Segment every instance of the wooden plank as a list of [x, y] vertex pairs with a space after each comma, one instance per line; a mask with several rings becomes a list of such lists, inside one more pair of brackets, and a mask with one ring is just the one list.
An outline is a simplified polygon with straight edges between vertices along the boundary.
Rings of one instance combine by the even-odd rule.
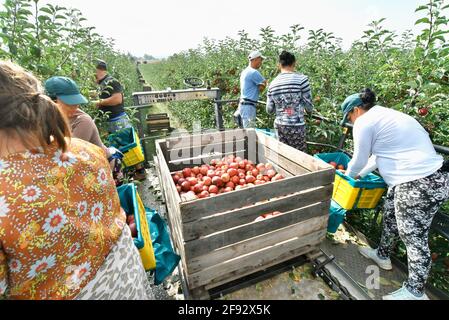
[[334, 182], [335, 174], [335, 169], [333, 167], [322, 171], [306, 174], [302, 176], [287, 178], [283, 180], [228, 193], [211, 198], [203, 199], [186, 203], [180, 203], [183, 222], [190, 222], [218, 213], [232, 210], [254, 204], [258, 202], [283, 196], [331, 184]]
[[252, 238], [294, 224], [305, 221], [312, 218], [327, 215], [329, 214], [330, 200], [288, 212], [276, 217], [266, 220], [258, 222], [254, 222], [244, 225], [238, 227], [185, 243], [185, 250], [187, 259], [191, 259], [208, 253], [214, 250]]
[[278, 258], [278, 259], [256, 269], [253, 267], [244, 268], [232, 273], [233, 274], [227, 274], [221, 277], [216, 279], [209, 284], [205, 286], [207, 290], [213, 289], [225, 284], [242, 278], [258, 272], [260, 271], [264, 271], [271, 267], [275, 266], [287, 261], [297, 258], [301, 256], [306, 256], [310, 252], [319, 249], [321, 241], [313, 244], [307, 245], [306, 247], [290, 251], [290, 253]]
[[320, 216], [322, 217], [313, 218], [303, 222], [289, 226], [285, 228], [276, 230], [270, 233], [261, 235], [253, 238], [209, 253], [192, 259], [187, 262], [192, 274], [224, 262], [236, 257], [244, 255], [281, 242], [292, 238], [296, 236], [305, 235], [321, 230], [326, 229], [328, 224], [328, 216]]
[[169, 173], [169, 170], [164, 157], [160, 144], [156, 144], [156, 152], [158, 160], [158, 168], [161, 185], [165, 195], [166, 203], [168, 210], [167, 214], [170, 222], [172, 236], [180, 254], [185, 270], [187, 270], [186, 258], [185, 251], [184, 243], [182, 237], [182, 231], [180, 219], [180, 211], [179, 206], [180, 198], [178, 193], [174, 186], [174, 183]]
[[258, 141], [265, 146], [286, 158], [307, 169], [313, 172], [333, 168], [329, 165], [327, 165], [323, 162], [316, 159], [311, 156], [285, 144], [280, 142], [279, 141], [260, 132], [256, 132]]
[[271, 161], [275, 163], [281, 167], [285, 170], [296, 176], [306, 174], [311, 172], [311, 171], [296, 163], [286, 158], [267, 147], [262, 144], [260, 144], [260, 151], [259, 152], [263, 153], [266, 158]]
[[193, 135], [187, 134], [179, 137], [167, 139], [167, 146], [168, 150], [174, 149], [185, 148], [191, 148], [197, 146], [206, 146], [206, 145], [219, 143], [228, 142], [235, 140], [241, 140], [247, 137], [247, 130], [228, 130], [230, 131], [208, 133]]
[[254, 252], [248, 255], [237, 258], [201, 271], [197, 273], [189, 275], [189, 283], [192, 288], [204, 286], [204, 285], [211, 286], [221, 281], [229, 282], [234, 278], [239, 278], [244, 275], [254, 273], [261, 270], [264, 270], [270, 266], [278, 264], [291, 259], [296, 256], [305, 254], [313, 250], [313, 247], [320, 243], [326, 237], [326, 230], [320, 230], [320, 231], [312, 233], [303, 237], [297, 237], [270, 247], [265, 248]]
[[183, 228], [183, 237], [185, 241], [189, 241], [221, 231], [252, 222], [261, 215], [276, 211], [283, 212], [287, 212], [295, 209], [304, 207], [312, 204], [331, 199], [333, 191], [333, 185], [329, 185], [319, 188], [305, 191], [263, 203], [253, 205], [249, 207], [214, 215], [192, 222], [184, 223]]
[[210, 145], [194, 147], [177, 149], [171, 149], [169, 153], [170, 153], [168, 160], [169, 162], [173, 162], [175, 163], [183, 160], [184, 159], [189, 159], [205, 155], [209, 156], [217, 153], [219, 154], [239, 151], [240, 150], [246, 150], [247, 139], [242, 139], [244, 140], [240, 140], [223, 143], [210, 144]]

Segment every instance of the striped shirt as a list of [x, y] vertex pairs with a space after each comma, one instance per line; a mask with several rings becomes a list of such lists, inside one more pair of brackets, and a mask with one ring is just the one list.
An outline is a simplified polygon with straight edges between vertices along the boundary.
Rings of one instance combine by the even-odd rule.
[[294, 73], [281, 73], [271, 84], [268, 91], [267, 108], [267, 113], [276, 113], [275, 125], [284, 125], [305, 126], [305, 121], [304, 116], [305, 110], [309, 113], [313, 112], [313, 107], [311, 89], [308, 77], [302, 74]]

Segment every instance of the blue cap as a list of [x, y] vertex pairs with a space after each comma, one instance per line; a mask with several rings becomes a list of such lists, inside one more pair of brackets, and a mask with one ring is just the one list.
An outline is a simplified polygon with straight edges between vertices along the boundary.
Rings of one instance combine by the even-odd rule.
[[347, 97], [343, 104], [341, 106], [342, 111], [344, 115], [344, 117], [342, 123], [344, 125], [347, 121], [348, 115], [352, 110], [353, 112], [354, 108], [363, 105], [363, 102], [361, 98], [360, 99], [360, 94], [354, 94], [348, 97]]
[[78, 86], [72, 79], [65, 77], [61, 77], [57, 76], [51, 78], [45, 82], [45, 88], [47, 95], [53, 98], [57, 98], [67, 105], [74, 105], [87, 104], [88, 100], [81, 94]]

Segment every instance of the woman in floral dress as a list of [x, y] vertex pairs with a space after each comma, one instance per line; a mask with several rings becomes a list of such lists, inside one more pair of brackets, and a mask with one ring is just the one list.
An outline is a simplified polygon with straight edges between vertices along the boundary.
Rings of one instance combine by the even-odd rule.
[[103, 149], [77, 139], [70, 139], [70, 133], [66, 120], [54, 103], [42, 94], [40, 84], [33, 76], [14, 64], [0, 61], [0, 296], [9, 299], [149, 299], [151, 295], [142, 263], [126, 223], [126, 216], [121, 208], [113, 179]]

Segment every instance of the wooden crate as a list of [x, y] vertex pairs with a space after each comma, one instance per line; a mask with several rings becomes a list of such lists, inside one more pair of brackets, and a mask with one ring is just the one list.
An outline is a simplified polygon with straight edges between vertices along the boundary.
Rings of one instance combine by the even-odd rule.
[[[194, 299], [208, 298], [208, 290], [287, 261], [299, 256], [315, 252], [325, 238], [335, 175], [335, 169], [329, 165], [252, 129], [182, 136], [174, 139], [158, 140], [156, 144], [157, 155], [156, 159], [164, 195], [167, 204], [169, 221], [174, 243], [182, 259], [182, 267], [188, 288]], [[285, 175], [287, 179], [204, 199], [186, 202], [182, 202], [171, 175], [183, 168], [209, 164], [211, 160], [224, 157], [231, 154], [251, 160], [257, 163], [272, 163], [276, 170]], [[254, 222], [260, 215], [280, 210], [284, 214], [268, 220]]]

